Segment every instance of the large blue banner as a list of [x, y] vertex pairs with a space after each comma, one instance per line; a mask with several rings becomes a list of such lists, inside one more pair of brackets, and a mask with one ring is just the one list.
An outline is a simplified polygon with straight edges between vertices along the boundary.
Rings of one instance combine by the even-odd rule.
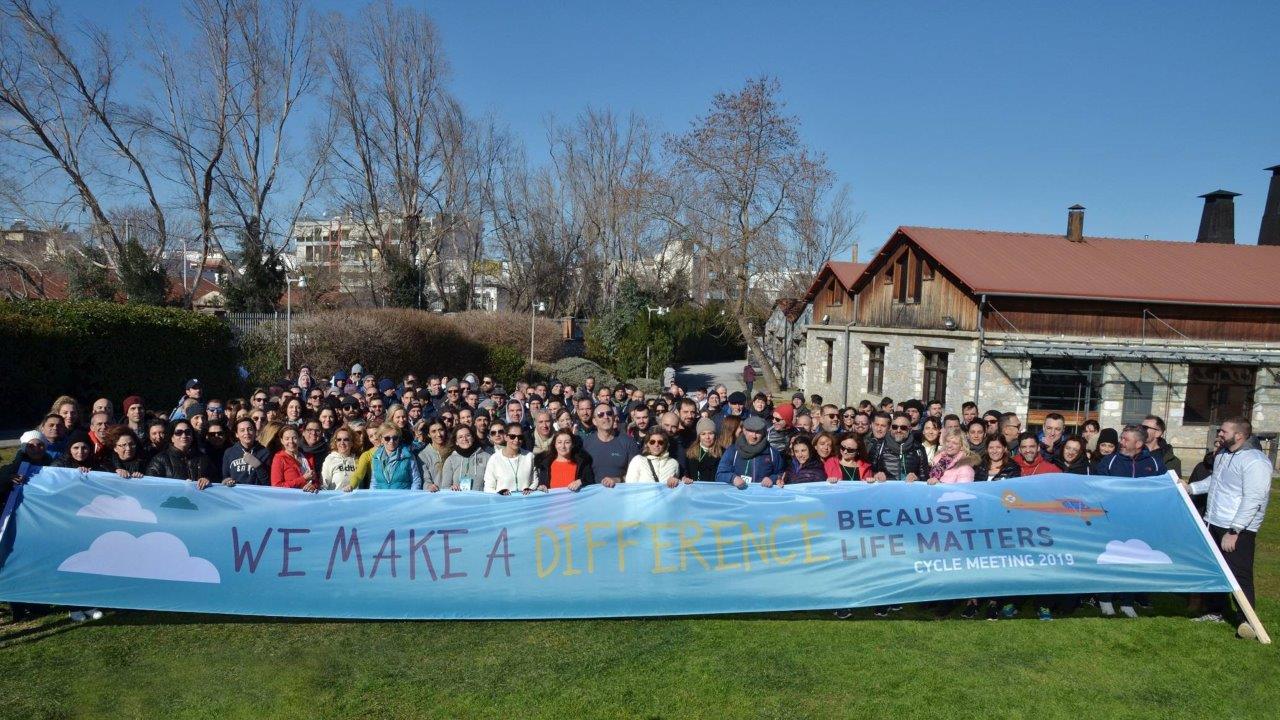
[[275, 488], [214, 486], [202, 492], [180, 481], [42, 469], [25, 486], [5, 529], [0, 599], [64, 605], [283, 616], [350, 618], [554, 618], [778, 611], [866, 606], [956, 598], [1133, 591], [1230, 591], [1230, 584], [1183, 496], [1169, 477], [1121, 478], [1056, 475], [961, 485], [839, 483], [739, 490], [716, 483], [685, 486], [625, 485], [507, 497], [471, 492], [366, 491], [312, 494]]

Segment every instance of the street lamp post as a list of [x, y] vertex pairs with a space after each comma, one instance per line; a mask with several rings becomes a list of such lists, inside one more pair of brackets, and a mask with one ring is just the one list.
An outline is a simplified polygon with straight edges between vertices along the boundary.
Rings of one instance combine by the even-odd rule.
[[646, 306], [647, 314], [647, 325], [646, 356], [645, 377], [650, 378], [650, 367], [651, 345], [652, 332], [651, 319], [653, 314], [664, 315], [668, 312], [668, 308], [664, 306], [654, 307]]
[[286, 373], [291, 372], [291, 359], [292, 337], [291, 314], [291, 293], [293, 285], [295, 281], [300, 289], [305, 289], [306, 285], [306, 281], [305, 276], [300, 275], [296, 278], [291, 277], [286, 273], [286, 284], [287, 288], [286, 295]]

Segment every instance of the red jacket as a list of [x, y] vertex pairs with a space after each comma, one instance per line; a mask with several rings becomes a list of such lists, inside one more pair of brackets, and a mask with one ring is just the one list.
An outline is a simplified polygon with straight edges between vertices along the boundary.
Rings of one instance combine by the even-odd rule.
[[1019, 452], [1014, 455], [1014, 462], [1020, 468], [1022, 477], [1038, 474], [1057, 473], [1062, 472], [1062, 468], [1042, 455], [1038, 455], [1035, 461], [1031, 463], [1027, 463]]
[[272, 486], [302, 489], [308, 482], [302, 478], [306, 469], [312, 469], [314, 478], [314, 468], [312, 459], [307, 458], [307, 466], [305, 470], [296, 458], [285, 452], [279, 452], [272, 458], [270, 478]]

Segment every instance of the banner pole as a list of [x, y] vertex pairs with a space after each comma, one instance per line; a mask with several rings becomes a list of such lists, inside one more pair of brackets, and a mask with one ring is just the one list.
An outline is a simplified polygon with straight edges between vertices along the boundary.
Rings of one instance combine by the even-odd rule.
[[1232, 594], [1246, 618], [1247, 622], [1256, 634], [1258, 642], [1271, 645], [1271, 640], [1250, 602], [1244, 594], [1230, 568], [1227, 564], [1218, 544], [1213, 539], [1206, 524], [1198, 514], [1187, 490], [1182, 481], [1173, 470], [1167, 473], [1177, 485], [1181, 496], [1188, 511], [1192, 516], [1201, 532], [1203, 538], [1211, 550], [1220, 568], [1228, 579], [1232, 589]]

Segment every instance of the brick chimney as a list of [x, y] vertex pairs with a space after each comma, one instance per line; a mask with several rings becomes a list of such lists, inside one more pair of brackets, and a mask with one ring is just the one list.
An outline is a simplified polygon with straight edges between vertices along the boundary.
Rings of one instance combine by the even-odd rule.
[[1268, 193], [1264, 206], [1258, 241], [1258, 245], [1280, 246], [1280, 164], [1266, 169], [1272, 172]]
[[1084, 214], [1085, 208], [1078, 203], [1068, 208], [1068, 217], [1066, 237], [1068, 241], [1075, 242], [1083, 242], [1083, 230]]
[[1205, 202], [1196, 242], [1203, 243], [1235, 244], [1234, 226], [1234, 198], [1241, 194], [1220, 189], [1200, 196]]

